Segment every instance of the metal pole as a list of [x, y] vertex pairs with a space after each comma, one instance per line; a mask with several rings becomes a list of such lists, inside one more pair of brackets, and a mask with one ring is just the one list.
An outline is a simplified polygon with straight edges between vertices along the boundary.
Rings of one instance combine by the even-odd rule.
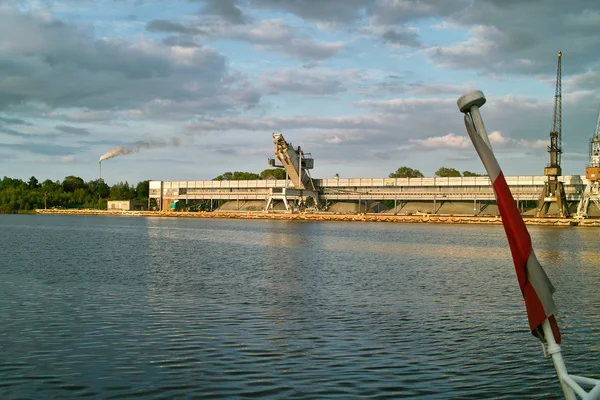
[[[549, 320], [545, 319], [542, 324], [542, 328], [548, 347], [548, 352], [552, 357], [555, 368], [566, 400], [576, 400], [575, 392], [585, 400], [600, 398], [600, 381], [597, 380], [568, 375], [562, 356], [560, 347], [556, 342]], [[480, 91], [475, 91], [467, 94], [458, 99], [459, 110], [466, 114], [465, 119], [467, 130], [470, 136], [478, 135], [485, 143], [491, 152], [491, 146], [478, 108], [485, 103], [485, 98]], [[485, 166], [490, 165], [498, 174], [502, 173], [492, 152], [492, 155], [486, 154], [480, 156]], [[583, 383], [594, 384], [597, 386], [588, 393], [578, 385], [577, 380]], [[471, 120], [467, 119], [470, 112]]]
[[575, 394], [572, 388], [565, 382], [565, 378], [568, 378], [568, 374], [561, 352], [561, 347], [556, 343], [548, 318], [542, 324], [544, 334], [548, 347], [548, 352], [551, 356], [560, 382], [565, 396], [565, 400], [576, 400]]

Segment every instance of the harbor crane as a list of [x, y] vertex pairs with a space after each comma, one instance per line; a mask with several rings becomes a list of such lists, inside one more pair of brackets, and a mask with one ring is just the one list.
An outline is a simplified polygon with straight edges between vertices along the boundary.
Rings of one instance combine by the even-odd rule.
[[544, 170], [544, 175], [548, 176], [539, 198], [537, 206], [536, 217], [548, 216], [551, 203], [556, 203], [560, 217], [565, 218], [569, 217], [569, 212], [563, 183], [558, 179], [562, 174], [561, 164], [562, 142], [561, 132], [562, 128], [562, 71], [561, 64], [562, 52], [558, 51], [558, 60], [556, 84], [554, 103], [553, 124], [550, 134], [550, 144], [547, 149], [550, 155], [550, 162]]
[[275, 159], [269, 158], [268, 163], [272, 167], [284, 168], [293, 188], [272, 188], [266, 204], [267, 212], [275, 199], [282, 200], [287, 210], [290, 210], [288, 199], [293, 199], [297, 201], [299, 208], [304, 205], [304, 198], [308, 197], [312, 198], [315, 206], [318, 206], [318, 194], [309, 171], [314, 168], [314, 160], [310, 153], [304, 153], [300, 146], [294, 148], [291, 143], [286, 141], [281, 133], [274, 133], [272, 134], [275, 147], [274, 152], [281, 165], [277, 165]]
[[598, 118], [594, 135], [590, 141], [589, 149], [590, 159], [589, 165], [586, 169], [586, 177], [588, 182], [578, 205], [577, 214], [577, 218], [587, 218], [590, 204], [592, 201], [600, 210], [600, 112]]

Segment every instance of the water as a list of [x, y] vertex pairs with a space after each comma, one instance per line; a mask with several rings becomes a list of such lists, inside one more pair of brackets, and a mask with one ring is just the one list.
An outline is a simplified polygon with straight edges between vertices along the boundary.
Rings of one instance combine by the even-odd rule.
[[[363, 398], [374, 399], [417, 397], [425, 399], [559, 399], [562, 395], [549, 359], [543, 359], [539, 341], [531, 336], [503, 230], [498, 226], [477, 226], [323, 222], [0, 215], [0, 399], [272, 398], [277, 399]], [[571, 372], [596, 377], [600, 369], [600, 256], [596, 229], [530, 227], [536, 252], [555, 286], [565, 356]]]

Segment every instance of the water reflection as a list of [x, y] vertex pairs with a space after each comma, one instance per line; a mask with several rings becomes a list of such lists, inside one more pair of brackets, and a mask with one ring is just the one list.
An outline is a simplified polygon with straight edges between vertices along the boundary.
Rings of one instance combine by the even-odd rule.
[[[0, 398], [142, 397], [179, 398], [399, 398], [413, 396], [432, 399], [461, 398], [562, 398], [549, 361], [542, 359], [538, 343], [530, 335], [507, 243], [501, 227], [262, 221], [48, 217], [30, 219], [17, 216], [0, 216], [0, 252], [9, 262], [0, 264], [0, 348], [4, 354], [0, 362]], [[575, 359], [578, 373], [590, 375], [597, 364], [600, 308], [598, 256], [593, 240], [594, 230], [532, 228], [533, 244], [558, 291], [556, 295], [567, 361]]]

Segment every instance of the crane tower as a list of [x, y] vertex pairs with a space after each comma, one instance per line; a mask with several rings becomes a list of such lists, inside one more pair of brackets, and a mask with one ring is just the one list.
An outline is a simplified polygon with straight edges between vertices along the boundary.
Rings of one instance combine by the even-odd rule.
[[600, 209], [600, 114], [599, 112], [598, 120], [594, 135], [590, 141], [589, 151], [590, 155], [590, 160], [589, 165], [586, 169], [586, 177], [588, 181], [581, 200], [579, 204], [578, 204], [577, 217], [586, 218], [588, 215], [588, 210], [591, 201]]
[[569, 211], [563, 184], [559, 181], [558, 177], [562, 175], [561, 163], [562, 143], [561, 133], [562, 127], [562, 71], [561, 64], [562, 52], [558, 51], [558, 60], [556, 86], [554, 103], [553, 124], [550, 134], [550, 144], [547, 149], [550, 155], [550, 162], [544, 170], [544, 174], [548, 177], [538, 201], [536, 217], [547, 216], [551, 204], [556, 203], [560, 217], [569, 217]]

